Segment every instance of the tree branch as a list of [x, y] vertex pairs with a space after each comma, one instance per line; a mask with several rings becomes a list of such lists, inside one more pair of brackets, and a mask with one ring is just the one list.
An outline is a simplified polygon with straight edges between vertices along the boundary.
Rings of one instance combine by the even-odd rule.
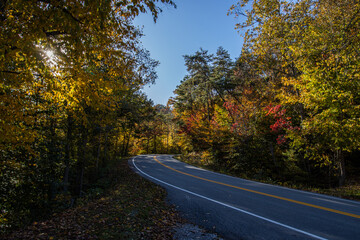
[[60, 9], [63, 12], [70, 16], [72, 19], [81, 24], [83, 24], [80, 20], [73, 15], [69, 10], [64, 7], [60, 7], [60, 6], [56, 4], [56, 5], [50, 0], [38, 0], [38, 2], [41, 2], [49, 4], [56, 8]]
[[6, 70], [1, 70], [0, 72], [3, 73], [17, 74], [21, 74], [21, 72], [12, 71]]
[[46, 35], [48, 37], [53, 36], [64, 35], [69, 33], [62, 31], [47, 31], [43, 30], [43, 31]]

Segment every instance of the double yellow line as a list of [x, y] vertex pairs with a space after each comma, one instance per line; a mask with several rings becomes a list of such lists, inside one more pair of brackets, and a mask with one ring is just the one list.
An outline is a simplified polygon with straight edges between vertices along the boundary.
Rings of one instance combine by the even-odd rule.
[[162, 163], [154, 156], [154, 160], [158, 163], [167, 168], [173, 171], [198, 179], [217, 184], [237, 189], [257, 194], [282, 200], [306, 206], [311, 207], [322, 210], [339, 214], [356, 218], [360, 219], [360, 215], [345, 212], [333, 209], [320, 206], [303, 202], [291, 199], [278, 196], [261, 192], [249, 189], [236, 186], [216, 181], [204, 178], [194, 175], [177, 170]]

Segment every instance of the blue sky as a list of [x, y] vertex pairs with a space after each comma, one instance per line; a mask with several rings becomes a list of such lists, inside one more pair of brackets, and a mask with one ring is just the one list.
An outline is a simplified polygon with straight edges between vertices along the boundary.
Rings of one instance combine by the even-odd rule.
[[143, 32], [145, 35], [142, 39], [142, 43], [145, 49], [149, 50], [152, 58], [159, 61], [160, 65], [157, 69], [158, 77], [156, 84], [145, 86], [144, 91], [155, 104], [162, 104], [166, 105], [169, 97], [173, 96], [173, 92], [187, 73], [185, 68], [183, 55], [189, 55], [194, 53], [201, 48], [209, 51], [209, 53], [215, 53], [218, 47], [221, 46], [228, 51], [233, 59], [239, 57], [243, 41], [241, 36], [234, 28], [237, 21], [233, 15], [227, 16], [227, 12], [231, 5], [238, 1], [232, 0], [177, 0], [177, 9], [165, 6], [156, 23], [153, 22], [152, 17], [148, 14], [142, 14], [135, 20], [135, 24], [143, 27]]

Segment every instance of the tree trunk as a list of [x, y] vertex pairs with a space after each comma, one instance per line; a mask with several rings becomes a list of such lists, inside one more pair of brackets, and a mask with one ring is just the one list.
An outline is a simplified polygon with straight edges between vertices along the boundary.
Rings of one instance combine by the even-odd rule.
[[339, 180], [339, 186], [343, 186], [345, 184], [346, 176], [345, 165], [345, 161], [344, 156], [341, 150], [337, 150], [337, 159], [339, 163], [339, 169], [340, 173]]
[[270, 152], [272, 157], [275, 168], [277, 169], [277, 165], [276, 158], [275, 156], [273, 143], [270, 142], [269, 145]]
[[126, 133], [125, 129], [122, 129], [123, 135], [121, 143], [121, 151], [120, 149], [121, 156], [124, 156], [126, 141]]
[[100, 159], [101, 147], [101, 126], [100, 128], [99, 139], [97, 152], [96, 165], [96, 172], [98, 176], [99, 174], [99, 163]]
[[79, 165], [78, 172], [78, 191], [77, 195], [80, 197], [82, 197], [83, 188], [83, 184], [84, 168], [84, 164], [82, 161]]
[[170, 132], [171, 131], [167, 132], [166, 139], [166, 154], [169, 154], [169, 136]]
[[147, 137], [147, 144], [146, 151], [148, 155], [149, 153], [149, 143], [150, 139], [151, 138]]
[[115, 133], [116, 136], [114, 149], [112, 158], [114, 159], [118, 156], [120, 151], [119, 150], [120, 141], [119, 137], [119, 133], [120, 133], [118, 129], [116, 131], [116, 135]]
[[81, 132], [82, 132], [80, 140], [79, 138], [78, 151], [78, 157], [77, 176], [77, 189], [76, 194], [80, 197], [82, 196], [83, 186], [84, 169], [85, 165], [85, 157], [87, 141], [87, 131], [85, 127], [83, 126], [81, 126]]
[[153, 153], [157, 153], [157, 147], [156, 140], [157, 142], [157, 137], [155, 134], [154, 139], [154, 146]]
[[67, 131], [66, 135], [65, 152], [65, 157], [64, 161], [65, 165], [64, 176], [63, 183], [64, 189], [63, 187], [64, 192], [68, 192], [69, 180], [70, 161], [71, 156], [72, 130], [72, 118], [71, 114], [68, 114], [67, 121]]
[[59, 156], [59, 152], [57, 148], [56, 133], [56, 119], [52, 117], [50, 117], [50, 124], [49, 126], [50, 136], [49, 138], [47, 158], [49, 168], [47, 172], [50, 176], [49, 180], [48, 193], [48, 202], [52, 202], [56, 194], [56, 189], [55, 182], [56, 180], [54, 179], [55, 175], [55, 170], [54, 168], [56, 163], [58, 163]]
[[129, 149], [129, 145], [131, 134], [129, 133], [127, 137], [126, 142], [124, 154], [124, 156], [127, 156], [128, 154]]
[[104, 153], [103, 164], [104, 166], [104, 162], [108, 161], [107, 160], [108, 144], [108, 135], [110, 130], [108, 130], [108, 125], [105, 130], [105, 138], [104, 149]]

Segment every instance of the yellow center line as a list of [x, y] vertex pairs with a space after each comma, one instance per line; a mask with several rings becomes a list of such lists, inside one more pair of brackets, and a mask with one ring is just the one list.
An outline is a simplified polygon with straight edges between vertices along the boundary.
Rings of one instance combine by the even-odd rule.
[[360, 215], [345, 212], [333, 209], [320, 206], [303, 202], [287, 198], [274, 195], [261, 192], [249, 189], [236, 186], [216, 181], [204, 178], [194, 175], [177, 170], [162, 163], [154, 156], [154, 160], [163, 166], [176, 172], [195, 178], [209, 182], [229, 187], [249, 192], [278, 199], [307, 206], [327, 211], [339, 214], [356, 218], [360, 219]]

